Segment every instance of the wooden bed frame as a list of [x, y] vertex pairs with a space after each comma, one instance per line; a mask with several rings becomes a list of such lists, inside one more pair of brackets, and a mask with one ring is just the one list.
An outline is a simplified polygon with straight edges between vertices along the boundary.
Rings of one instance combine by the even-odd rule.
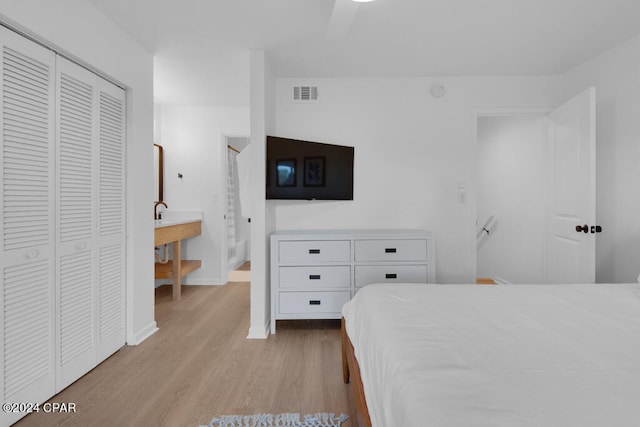
[[351, 378], [355, 405], [357, 424], [360, 427], [372, 427], [370, 418], [365, 398], [361, 375], [358, 362], [354, 353], [354, 348], [350, 339], [347, 334], [345, 324], [345, 319], [342, 317], [341, 324], [343, 380], [345, 384], [348, 384]]

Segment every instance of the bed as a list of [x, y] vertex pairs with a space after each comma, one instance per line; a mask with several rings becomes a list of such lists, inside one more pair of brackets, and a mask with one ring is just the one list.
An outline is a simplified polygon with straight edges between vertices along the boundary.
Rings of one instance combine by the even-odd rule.
[[640, 286], [636, 284], [586, 285], [505, 285], [487, 286], [465, 285], [380, 284], [363, 287], [343, 309], [343, 365], [345, 382], [352, 382], [360, 427], [497, 426], [640, 426]]

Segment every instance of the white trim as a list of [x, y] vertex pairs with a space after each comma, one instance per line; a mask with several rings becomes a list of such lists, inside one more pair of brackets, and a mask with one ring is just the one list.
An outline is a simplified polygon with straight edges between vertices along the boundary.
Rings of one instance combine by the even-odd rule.
[[[219, 207], [222, 215], [218, 216], [223, 218], [221, 229], [220, 252], [219, 260], [220, 266], [220, 273], [221, 277], [228, 277], [229, 270], [228, 267], [228, 241], [227, 218], [226, 219], [228, 198], [227, 189], [227, 178], [228, 148], [227, 148], [229, 136], [222, 131], [220, 134], [220, 152], [219, 175], [219, 188], [218, 193]], [[216, 280], [219, 284], [220, 279]]]
[[265, 324], [261, 327], [250, 326], [248, 334], [247, 339], [267, 339], [270, 333], [270, 324], [271, 322], [269, 317]]
[[159, 330], [155, 321], [143, 328], [137, 333], [135, 335], [133, 342], [127, 341], [127, 345], [134, 346], [138, 345], [144, 341]]

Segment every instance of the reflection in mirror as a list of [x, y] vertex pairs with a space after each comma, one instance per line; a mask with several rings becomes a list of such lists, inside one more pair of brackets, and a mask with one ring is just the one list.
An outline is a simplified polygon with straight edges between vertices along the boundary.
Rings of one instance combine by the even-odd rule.
[[155, 183], [155, 190], [154, 192], [155, 202], [159, 202], [164, 200], [163, 193], [164, 180], [163, 175], [164, 168], [163, 149], [162, 145], [154, 144], [154, 161]]

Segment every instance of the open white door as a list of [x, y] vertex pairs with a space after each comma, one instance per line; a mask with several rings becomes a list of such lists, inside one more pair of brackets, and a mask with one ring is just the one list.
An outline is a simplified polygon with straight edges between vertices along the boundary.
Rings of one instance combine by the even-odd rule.
[[548, 283], [595, 283], [595, 277], [595, 140], [595, 88], [589, 88], [549, 114], [550, 122], [550, 166], [549, 187], [549, 232], [547, 269]]

